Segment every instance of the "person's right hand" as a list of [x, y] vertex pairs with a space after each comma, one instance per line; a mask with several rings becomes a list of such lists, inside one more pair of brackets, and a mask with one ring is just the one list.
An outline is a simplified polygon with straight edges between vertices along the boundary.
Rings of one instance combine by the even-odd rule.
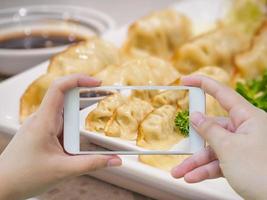
[[218, 100], [222, 107], [228, 111], [229, 117], [222, 120], [207, 117], [199, 113], [193, 113], [190, 118], [193, 126], [200, 135], [207, 141], [210, 146], [190, 157], [181, 164], [172, 170], [173, 177], [177, 178], [184, 177], [185, 181], [192, 183], [198, 182], [207, 179], [217, 178], [221, 176], [225, 177], [233, 188], [235, 190], [246, 199], [267, 199], [267, 113], [255, 107], [248, 102], [241, 96], [237, 93], [229, 88], [209, 78], [201, 76], [189, 76], [182, 79], [183, 85], [200, 87], [206, 92]]

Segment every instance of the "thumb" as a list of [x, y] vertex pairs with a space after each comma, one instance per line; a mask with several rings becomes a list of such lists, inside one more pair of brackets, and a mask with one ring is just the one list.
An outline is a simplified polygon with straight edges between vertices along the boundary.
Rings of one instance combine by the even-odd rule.
[[192, 123], [193, 128], [197, 131], [199, 135], [205, 139], [214, 150], [217, 155], [223, 150], [221, 145], [225, 139], [230, 139], [226, 137], [228, 136], [230, 132], [222, 127], [219, 123], [214, 120], [205, 116], [201, 113], [200, 112], [196, 112], [191, 114], [190, 119]]
[[69, 168], [70, 175], [75, 175], [73, 176], [80, 175], [106, 167], [111, 167], [120, 166], [122, 163], [121, 159], [117, 156], [113, 155], [112, 156], [104, 155], [78, 155], [76, 156], [69, 156], [68, 155], [67, 160], [65, 163], [65, 167]]

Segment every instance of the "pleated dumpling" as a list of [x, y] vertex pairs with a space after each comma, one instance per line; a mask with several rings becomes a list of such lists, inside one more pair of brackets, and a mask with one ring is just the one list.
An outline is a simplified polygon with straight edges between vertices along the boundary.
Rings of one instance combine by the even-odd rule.
[[251, 47], [249, 50], [237, 55], [235, 58], [235, 63], [241, 76], [242, 76], [247, 79], [252, 79], [257, 77], [262, 74], [266, 69], [267, 71], [267, 22], [265, 22], [261, 28], [258, 34], [253, 40]]
[[168, 9], [155, 12], [138, 20], [131, 25], [128, 31], [128, 39], [124, 46], [124, 50], [128, 53], [132, 51], [140, 50], [148, 52], [152, 55], [161, 57], [162, 58], [170, 58], [174, 50], [189, 39], [191, 35], [191, 23], [189, 19], [185, 16], [172, 9]]
[[123, 104], [126, 100], [126, 98], [121, 95], [122, 94], [116, 93], [114, 94], [109, 96], [100, 101], [95, 109], [91, 112], [89, 114], [86, 119], [86, 123], [85, 125], [86, 129], [91, 131], [102, 132], [103, 134], [106, 125], [110, 118], [112, 117], [113, 113], [116, 109], [118, 107]]
[[232, 28], [220, 28], [218, 29], [202, 35], [195, 38], [191, 41], [181, 46], [181, 47], [174, 55], [173, 59], [174, 65], [178, 71], [184, 74], [188, 74], [193, 72], [202, 67], [214, 65], [222, 68], [231, 73], [233, 69], [232, 59], [235, 54], [239, 53], [244, 50], [249, 46], [249, 41], [248, 36], [241, 32]]
[[48, 68], [48, 73], [51, 73], [64, 75], [76, 73], [82, 73], [88, 75], [93, 75], [97, 73], [106, 67], [110, 65], [119, 64], [120, 60], [119, 50], [112, 44], [106, 41], [102, 40], [98, 38], [92, 38], [85, 42], [80, 43], [72, 46], [66, 50], [52, 57], [50, 64]]
[[113, 114], [113, 115], [109, 121], [105, 129], [105, 133], [107, 136], [118, 137], [129, 140], [135, 140], [137, 136], [138, 127], [140, 122], [147, 114], [153, 110], [153, 107], [147, 102], [137, 98], [131, 98], [125, 103], [117, 108]]
[[151, 102], [154, 96], [155, 98], [156, 94], [157, 96], [159, 92], [158, 90], [132, 90], [131, 96], [134, 97], [139, 98], [148, 102]]
[[171, 171], [172, 168], [178, 165], [184, 161], [182, 160], [184, 160], [190, 156], [191, 155], [139, 155], [139, 161], [140, 161], [145, 164], [167, 171]]
[[188, 93], [186, 90], [169, 90], [161, 92], [153, 97], [152, 101], [152, 105], [157, 108], [158, 108], [164, 105], [171, 105], [177, 107], [179, 106], [179, 101], [184, 99]]
[[119, 66], [110, 66], [103, 70], [99, 73], [94, 76], [102, 81], [102, 85], [115, 85], [113, 84], [122, 85], [168, 85], [180, 78], [179, 72], [169, 63], [161, 59], [155, 57], [149, 56], [150, 57], [135, 59], [131, 59], [126, 61]]
[[231, 78], [229, 73], [223, 69], [219, 67], [213, 66], [206, 66], [194, 72], [193, 74], [203, 75], [209, 77], [222, 83], [228, 85], [230, 84]]
[[50, 85], [57, 77], [56, 75], [52, 74], [46, 74], [41, 76], [31, 83], [23, 94], [20, 99], [20, 122], [22, 122], [30, 115], [36, 111], [39, 107]]
[[146, 116], [144, 120], [140, 123], [138, 131], [137, 145], [146, 149], [157, 150], [168, 150], [174, 145], [184, 138], [184, 137], [175, 126], [175, 117], [177, 113], [177, 108], [170, 105], [165, 105], [161, 107], [154, 110]]

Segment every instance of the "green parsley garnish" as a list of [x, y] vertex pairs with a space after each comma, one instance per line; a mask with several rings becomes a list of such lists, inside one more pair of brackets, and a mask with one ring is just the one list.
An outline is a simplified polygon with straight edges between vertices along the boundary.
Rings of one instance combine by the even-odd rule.
[[252, 104], [257, 107], [267, 112], [267, 70], [261, 77], [247, 81], [244, 83], [237, 83], [236, 87], [236, 91], [240, 94]]
[[178, 112], [175, 118], [175, 126], [180, 130], [181, 134], [185, 136], [186, 137], [190, 136], [189, 135], [189, 110], [186, 110]]

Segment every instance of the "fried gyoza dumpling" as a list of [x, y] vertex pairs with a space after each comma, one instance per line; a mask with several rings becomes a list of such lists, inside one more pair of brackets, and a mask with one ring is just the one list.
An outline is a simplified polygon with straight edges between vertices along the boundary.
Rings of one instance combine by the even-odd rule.
[[211, 78], [220, 82], [224, 84], [229, 85], [231, 80], [230, 80], [231, 78], [228, 72], [227, 73], [224, 69], [214, 66], [206, 66], [194, 72], [193, 74], [203, 75]]
[[89, 114], [86, 119], [86, 123], [85, 125], [86, 129], [91, 131], [102, 132], [103, 134], [106, 125], [109, 120], [112, 116], [114, 111], [121, 105], [126, 101], [126, 98], [119, 94], [120, 93], [116, 93], [114, 94], [109, 96], [105, 98], [98, 103], [96, 108], [91, 112]]
[[146, 58], [134, 59], [126, 61], [120, 66], [110, 66], [103, 70], [93, 77], [102, 80], [102, 85], [112, 85], [116, 84], [121, 85], [168, 85], [176, 80], [180, 78], [180, 74], [176, 70], [171, 64], [161, 59], [154, 57], [148, 57]]
[[158, 56], [162, 58], [170, 58], [174, 50], [189, 39], [191, 35], [191, 23], [189, 19], [185, 16], [172, 9], [168, 9], [160, 11], [154, 12], [151, 14], [142, 18], [131, 25], [128, 31], [128, 39], [124, 46], [124, 50], [129, 53], [133, 50], [142, 50], [148, 52], [152, 55]]
[[248, 79], [252, 79], [257, 77], [262, 74], [266, 69], [267, 71], [267, 22], [265, 22], [265, 23], [261, 28], [258, 35], [254, 38], [251, 48], [247, 51], [236, 56], [235, 59], [235, 63], [238, 69], [238, 70], [244, 78]]
[[170, 105], [165, 105], [161, 107], [156, 109], [155, 109], [145, 117], [143, 121], [139, 124], [138, 132], [137, 145], [146, 149], [157, 150], [167, 150], [184, 138], [184, 137], [175, 126], [175, 117], [177, 113], [177, 108]]
[[233, 27], [238, 28], [238, 29], [246, 34], [251, 34], [253, 35], [258, 29], [264, 21], [266, 18], [266, 0], [234, 0], [230, 10], [228, 12], [224, 18], [222, 22], [224, 25]]
[[105, 41], [98, 38], [93, 38], [89, 40], [72, 46], [63, 52], [56, 55], [51, 59], [51, 62], [48, 68], [48, 73], [51, 73], [64, 75], [76, 73], [82, 73], [88, 75], [93, 75], [97, 73], [109, 65], [114, 64], [119, 64], [120, 60], [119, 52], [117, 48], [110, 43]]
[[166, 91], [160, 92], [160, 93], [154, 96], [152, 100], [152, 105], [157, 108], [158, 108], [164, 105], [171, 105], [176, 107], [179, 106], [179, 100], [180, 100], [184, 99], [187, 93], [185, 90], [168, 90]]
[[151, 102], [154, 96], [155, 96], [160, 92], [157, 90], [132, 90], [131, 96], [142, 99], [143, 100], [149, 102]]
[[157, 168], [164, 170], [169, 171], [174, 167], [180, 164], [184, 160], [190, 156], [191, 155], [139, 155], [139, 159], [141, 162]]
[[[177, 112], [177, 109], [169, 105], [165, 105], [161, 107], [156, 109], [152, 112], [146, 116], [146, 117], [142, 122], [139, 127], [137, 142], [137, 145], [147, 149], [158, 150], [167, 150], [184, 138], [174, 126], [174, 119]], [[185, 155], [139, 155], [139, 160], [144, 163], [157, 168], [169, 171], [175, 166], [182, 162], [186, 158], [189, 156]]]
[[[229, 85], [230, 83], [230, 75], [226, 71], [221, 68], [212, 66], [208, 66], [200, 69], [193, 73], [194, 74], [204, 75], [216, 80], [224, 84]], [[206, 95], [206, 113], [210, 116], [226, 116], [227, 114], [227, 113], [213, 97], [207, 94]]]
[[53, 80], [54, 80], [58, 77], [56, 75], [52, 74], [46, 74], [41, 76], [28, 86], [28, 87], [20, 99], [20, 122], [22, 122], [30, 115], [36, 111], [39, 107], [45, 94]]
[[239, 53], [243, 50], [247, 48], [249, 44], [248, 36], [237, 30], [230, 28], [219, 28], [219, 29], [202, 35], [197, 37], [191, 41], [181, 46], [181, 47], [175, 54], [173, 58], [174, 65], [179, 72], [186, 74], [191, 73], [202, 67], [214, 65], [222, 68], [229, 72], [232, 72], [232, 59], [235, 54]]
[[105, 133], [107, 136], [118, 137], [129, 140], [135, 140], [137, 136], [137, 134], [138, 126], [140, 122], [147, 114], [153, 110], [153, 107], [147, 102], [137, 98], [131, 98], [125, 103], [117, 108], [113, 114], [113, 115], [109, 121], [105, 129]]

